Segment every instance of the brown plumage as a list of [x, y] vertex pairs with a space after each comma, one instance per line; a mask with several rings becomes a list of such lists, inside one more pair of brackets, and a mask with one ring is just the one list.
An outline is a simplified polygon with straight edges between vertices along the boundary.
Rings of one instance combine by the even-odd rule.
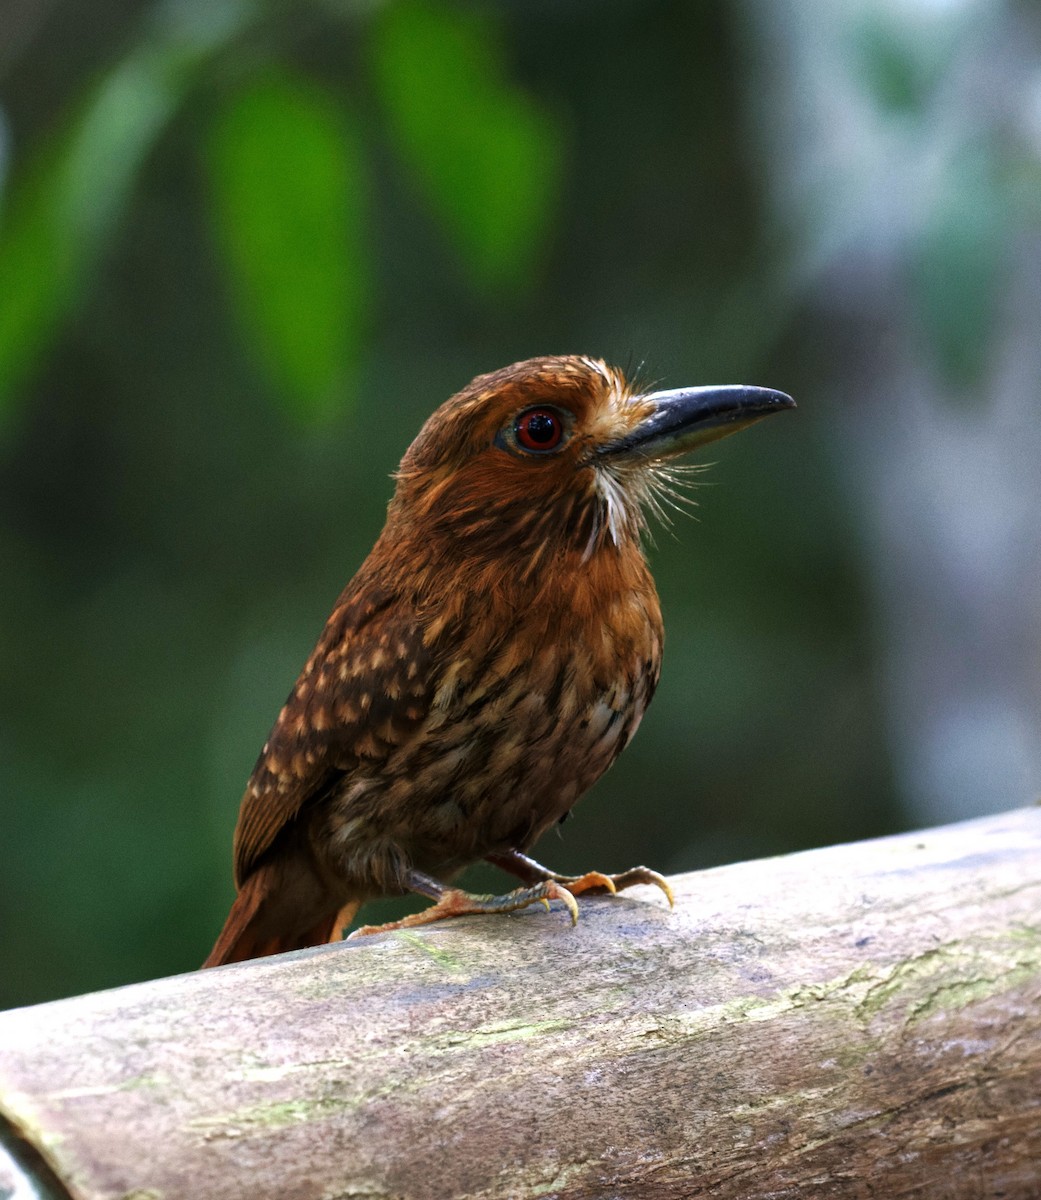
[[[596, 872], [570, 880], [541, 867], [525, 854], [614, 761], [636, 731], [658, 679], [664, 635], [657, 595], [640, 543], [645, 511], [670, 497], [669, 459], [793, 404], [782, 392], [740, 387], [634, 394], [619, 371], [585, 357], [545, 357], [479, 377], [432, 414], [402, 460], [385, 527], [371, 553], [341, 595], [258, 759], [242, 802], [234, 850], [237, 897], [207, 967], [330, 940], [366, 899], [415, 891], [438, 901], [433, 907], [386, 928], [470, 912], [508, 911], [539, 900], [560, 899], [577, 916], [574, 893], [652, 882], [668, 890], [662, 878], [642, 867], [611, 878]], [[446, 885], [463, 867], [482, 858], [501, 866], [528, 885], [501, 897], [473, 897]]]

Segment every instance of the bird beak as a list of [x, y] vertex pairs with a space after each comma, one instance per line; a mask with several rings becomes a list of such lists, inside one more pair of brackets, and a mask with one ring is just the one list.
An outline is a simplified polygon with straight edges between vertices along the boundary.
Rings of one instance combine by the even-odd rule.
[[668, 458], [685, 453], [745, 428], [769, 415], [795, 406], [794, 400], [784, 393], [771, 389], [739, 385], [726, 385], [665, 390], [640, 397], [633, 402], [649, 412], [629, 433], [598, 448], [598, 456], [621, 456], [654, 459]]

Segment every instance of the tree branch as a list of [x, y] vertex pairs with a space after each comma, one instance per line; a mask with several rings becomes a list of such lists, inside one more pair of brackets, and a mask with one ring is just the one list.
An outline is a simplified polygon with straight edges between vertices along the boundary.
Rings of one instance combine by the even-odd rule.
[[559, 913], [477, 918], [164, 980], [0, 1014], [0, 1112], [46, 1156], [72, 1197], [334, 1200], [489, 1198], [824, 1197], [1031, 1198], [1041, 1194], [1041, 809], [1034, 808], [930, 831], [690, 874], [672, 880], [678, 903], [671, 913], [650, 888], [582, 903], [576, 930]]

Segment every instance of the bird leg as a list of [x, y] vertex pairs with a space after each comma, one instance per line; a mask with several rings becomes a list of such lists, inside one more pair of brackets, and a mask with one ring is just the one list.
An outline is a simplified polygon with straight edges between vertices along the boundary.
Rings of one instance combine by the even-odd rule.
[[329, 939], [331, 943], [342, 939], [361, 906], [361, 900], [352, 900], [343, 905], [335, 918]]
[[551, 900], [559, 900], [568, 908], [573, 926], [578, 921], [578, 908], [573, 896], [569, 890], [553, 879], [543, 879], [531, 886], [517, 889], [503, 895], [475, 895], [445, 885], [429, 876], [415, 870], [410, 870], [405, 874], [404, 883], [407, 889], [435, 900], [433, 907], [391, 922], [374, 926], [361, 926], [350, 934], [348, 940], [371, 934], [428, 924], [446, 918], [472, 914], [507, 913], [541, 902], [549, 909]]
[[555, 882], [562, 885], [573, 895], [587, 892], [593, 894], [614, 893], [637, 884], [646, 884], [658, 887], [665, 895], [671, 907], [675, 904], [672, 890], [665, 878], [658, 873], [645, 867], [636, 867], [614, 875], [608, 875], [594, 871], [578, 876], [566, 876], [550, 870], [515, 849], [504, 853], [487, 856], [486, 861], [532, 885], [538, 882]]

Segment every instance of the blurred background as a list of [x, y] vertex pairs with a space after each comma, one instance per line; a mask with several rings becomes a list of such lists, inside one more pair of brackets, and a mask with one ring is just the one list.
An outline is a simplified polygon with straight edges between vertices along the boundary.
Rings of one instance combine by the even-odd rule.
[[633, 745], [538, 856], [561, 870], [620, 869], [641, 861], [674, 872], [1029, 804], [1041, 789], [1041, 9], [1030, 0], [529, 0], [481, 4], [450, 0], [3, 0], [0, 53], [0, 1007], [191, 969], [207, 954], [231, 900], [230, 845], [240, 794], [266, 733], [338, 593], [378, 534], [396, 463], [427, 414], [475, 374], [539, 353], [592, 353], [666, 385], [748, 381], [791, 391], [800, 409], [713, 448], [697, 517], [656, 533], [651, 555], [669, 631], [661, 690]]

